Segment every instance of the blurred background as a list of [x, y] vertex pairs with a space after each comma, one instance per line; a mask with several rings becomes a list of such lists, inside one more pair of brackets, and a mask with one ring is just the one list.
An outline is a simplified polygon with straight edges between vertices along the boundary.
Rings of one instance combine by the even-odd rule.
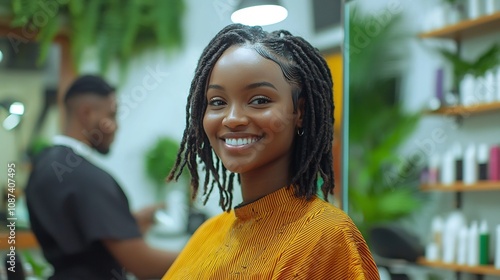
[[[329, 200], [349, 213], [368, 241], [384, 279], [500, 279], [500, 247], [499, 243], [500, 203], [500, 4], [499, 0], [425, 0], [415, 1], [393, 0], [272, 0], [287, 10], [280, 22], [262, 26], [269, 31], [284, 29], [303, 37], [319, 50], [327, 61], [334, 79], [335, 124], [334, 151], [336, 194]], [[191, 233], [204, 219], [220, 213], [217, 192], [202, 206], [201, 197], [196, 202], [189, 202], [188, 176], [177, 183], [163, 183], [175, 156], [185, 125], [185, 104], [197, 61], [203, 49], [218, 31], [232, 22], [231, 15], [242, 5], [254, 5], [265, 1], [211, 0], [120, 1], [114, 0], [0, 0], [0, 165], [6, 171], [0, 171], [1, 211], [7, 211], [8, 163], [16, 163], [17, 250], [22, 254], [28, 276], [42, 279], [47, 267], [30, 232], [22, 192], [30, 171], [30, 159], [50, 143], [53, 136], [59, 133], [64, 114], [60, 100], [67, 86], [78, 74], [101, 74], [117, 87], [119, 128], [110, 155], [101, 159], [103, 165], [119, 182], [127, 195], [132, 209], [139, 209], [154, 202], [166, 201], [169, 207], [166, 214], [158, 217], [159, 224], [149, 233], [148, 241], [155, 246], [180, 251]], [[0, 251], [7, 250], [7, 233], [1, 229]], [[279, 14], [274, 12], [263, 18], [268, 21]], [[235, 204], [241, 200], [237, 192]]]

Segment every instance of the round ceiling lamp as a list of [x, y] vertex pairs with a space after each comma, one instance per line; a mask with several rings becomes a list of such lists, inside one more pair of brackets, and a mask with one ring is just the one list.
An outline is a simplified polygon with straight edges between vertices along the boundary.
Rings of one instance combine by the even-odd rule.
[[257, 25], [261, 26], [273, 24], [283, 21], [288, 15], [288, 10], [281, 5], [278, 0], [242, 0], [237, 7], [235, 12], [231, 16], [232, 22], [237, 23], [253, 26]]

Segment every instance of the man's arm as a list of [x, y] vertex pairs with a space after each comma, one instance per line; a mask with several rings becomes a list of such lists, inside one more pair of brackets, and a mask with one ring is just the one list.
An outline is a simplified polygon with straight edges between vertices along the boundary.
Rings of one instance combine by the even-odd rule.
[[144, 235], [150, 228], [155, 222], [154, 216], [156, 211], [165, 208], [165, 204], [163, 203], [159, 203], [141, 209], [133, 213], [133, 215], [139, 227], [141, 233]]
[[143, 238], [133, 238], [135, 239], [119, 240], [104, 240], [102, 241], [105, 246], [123, 267], [140, 279], [158, 279], [163, 276], [172, 264], [177, 256], [177, 253], [164, 251], [152, 248], [145, 242]]

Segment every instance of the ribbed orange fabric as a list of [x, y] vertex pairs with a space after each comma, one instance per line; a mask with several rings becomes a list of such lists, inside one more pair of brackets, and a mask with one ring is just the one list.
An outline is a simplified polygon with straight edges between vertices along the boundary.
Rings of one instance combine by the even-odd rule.
[[349, 217], [344, 212], [330, 204], [316, 197], [309, 202], [295, 197], [292, 188], [283, 188], [254, 202], [235, 209], [229, 213], [223, 213], [210, 219], [197, 230], [164, 277], [163, 279], [303, 279], [311, 280], [320, 279], [342, 280], [347, 279], [379, 279], [378, 271], [364, 239]]

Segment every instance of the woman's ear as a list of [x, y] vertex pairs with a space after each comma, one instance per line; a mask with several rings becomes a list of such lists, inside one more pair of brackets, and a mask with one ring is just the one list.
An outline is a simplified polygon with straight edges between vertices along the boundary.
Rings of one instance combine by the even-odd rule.
[[300, 128], [303, 127], [303, 121], [305, 113], [305, 99], [303, 98], [299, 98], [297, 102], [297, 113], [296, 126]]

